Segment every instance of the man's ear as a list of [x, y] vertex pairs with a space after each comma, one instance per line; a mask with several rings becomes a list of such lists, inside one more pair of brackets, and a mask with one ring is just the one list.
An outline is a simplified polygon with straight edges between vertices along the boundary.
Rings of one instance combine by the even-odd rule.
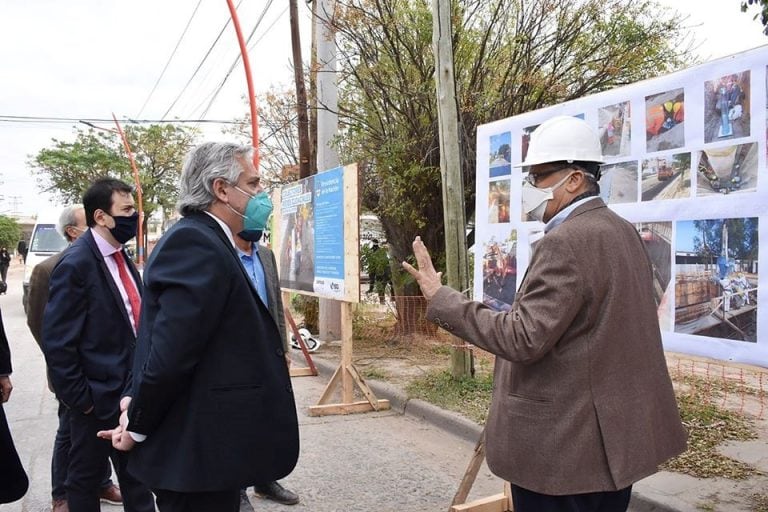
[[105, 226], [107, 222], [105, 218], [109, 215], [101, 209], [97, 209], [96, 211], [95, 209], [93, 216], [95, 221], [97, 225]]
[[212, 190], [214, 195], [219, 201], [224, 202], [228, 202], [228, 190], [227, 186], [228, 184], [226, 180], [222, 178], [215, 178], [212, 184]]

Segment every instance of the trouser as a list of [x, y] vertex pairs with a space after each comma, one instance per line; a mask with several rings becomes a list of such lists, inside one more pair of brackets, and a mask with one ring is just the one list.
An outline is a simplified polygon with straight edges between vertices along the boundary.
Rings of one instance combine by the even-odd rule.
[[103, 461], [110, 456], [120, 485], [125, 512], [155, 512], [154, 501], [150, 491], [127, 471], [127, 454], [113, 449], [110, 441], [101, 439], [96, 436], [98, 431], [114, 428], [118, 423], [118, 415], [105, 419], [96, 418], [93, 413], [85, 415], [77, 411], [69, 411], [71, 444], [70, 461], [65, 485], [68, 504], [71, 512], [100, 512], [99, 500], [100, 486], [103, 476]]
[[511, 488], [514, 508], [515, 512], [625, 512], [629, 504], [631, 493], [631, 486], [621, 490], [571, 495], [556, 496], [537, 493], [512, 484]]
[[239, 489], [225, 491], [207, 492], [196, 492], [188, 493], [157, 489], [152, 489], [157, 498], [157, 505], [160, 512], [238, 512], [240, 508]]
[[6, 282], [7, 275], [9, 266], [7, 264], [5, 265], [0, 265], [0, 280], [2, 280], [2, 282]]
[[[69, 410], [63, 403], [59, 402], [58, 413], [59, 423], [54, 442], [51, 466], [52, 498], [55, 500], [62, 499], [66, 499], [66, 493], [65, 484], [70, 458], [71, 439], [70, 438]], [[111, 478], [111, 469], [108, 458], [105, 458], [103, 462], [104, 469], [103, 476], [99, 487], [100, 491], [109, 487], [113, 484]]]

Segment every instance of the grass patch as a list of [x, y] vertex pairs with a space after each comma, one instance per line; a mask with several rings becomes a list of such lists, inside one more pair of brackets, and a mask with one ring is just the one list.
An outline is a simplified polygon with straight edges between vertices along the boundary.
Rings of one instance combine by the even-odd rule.
[[751, 509], [756, 512], [768, 512], [768, 494], [763, 493], [759, 494], [754, 494], [750, 496], [750, 501]]
[[701, 478], [722, 477], [739, 480], [758, 473], [754, 467], [724, 456], [716, 451], [716, 447], [726, 441], [733, 440], [749, 440], [757, 437], [751, 422], [744, 416], [721, 408], [711, 402], [705, 403], [694, 395], [682, 393], [678, 398], [681, 416], [689, 435], [687, 451], [663, 465], [662, 469], [679, 472]]
[[386, 371], [376, 367], [371, 366], [365, 368], [359, 369], [360, 374], [366, 379], [385, 380], [390, 376]]
[[409, 397], [421, 399], [443, 408], [458, 412], [481, 424], [485, 424], [493, 386], [491, 374], [479, 375], [475, 378], [454, 379], [449, 371], [443, 370], [429, 372], [424, 376], [413, 380], [406, 388]]

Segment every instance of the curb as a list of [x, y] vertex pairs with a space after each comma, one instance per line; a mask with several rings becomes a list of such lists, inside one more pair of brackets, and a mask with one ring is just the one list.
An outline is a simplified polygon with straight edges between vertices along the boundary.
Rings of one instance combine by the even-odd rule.
[[[451, 411], [445, 410], [430, 403], [419, 399], [409, 399], [406, 393], [402, 390], [385, 382], [379, 381], [366, 381], [378, 398], [388, 399], [393, 410], [427, 422], [470, 443], [476, 443], [483, 431], [483, 427], [459, 414]], [[682, 512], [682, 509], [660, 502], [633, 489], [630, 505], [634, 512]], [[312, 360], [317, 369], [320, 377], [329, 380], [336, 368], [334, 364], [317, 358]], [[300, 354], [292, 353], [292, 361], [297, 364], [304, 364], [304, 360]]]

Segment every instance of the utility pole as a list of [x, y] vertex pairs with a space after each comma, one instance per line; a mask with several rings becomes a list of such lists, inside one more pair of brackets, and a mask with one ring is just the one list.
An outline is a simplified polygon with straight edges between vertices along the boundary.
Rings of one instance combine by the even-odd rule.
[[[314, 0], [316, 11], [313, 20], [316, 30], [317, 72], [315, 97], [317, 102], [317, 169], [321, 171], [338, 167], [340, 163], [339, 155], [332, 146], [332, 141], [338, 131], [338, 101], [335, 33], [331, 22], [335, 11], [335, 0]], [[319, 299], [319, 326], [321, 339], [326, 340], [341, 339], [341, 311], [340, 302], [329, 299]]]
[[299, 148], [299, 178], [307, 178], [311, 174], [310, 157], [310, 148], [308, 128], [307, 95], [304, 81], [303, 64], [300, 41], [297, 0], [289, 0], [291, 39], [293, 54], [297, 106], [298, 126]]
[[[444, 214], [446, 254], [446, 274], [448, 286], [462, 292], [469, 288], [466, 238], [466, 226], [464, 204], [464, 190], [461, 167], [461, 154], [458, 130], [459, 125], [454, 73], [450, 0], [433, 0], [433, 49], [436, 61], [435, 70], [437, 97], [443, 208]], [[471, 375], [472, 364], [470, 351], [460, 339], [454, 338], [452, 354], [452, 375], [456, 378]]]

